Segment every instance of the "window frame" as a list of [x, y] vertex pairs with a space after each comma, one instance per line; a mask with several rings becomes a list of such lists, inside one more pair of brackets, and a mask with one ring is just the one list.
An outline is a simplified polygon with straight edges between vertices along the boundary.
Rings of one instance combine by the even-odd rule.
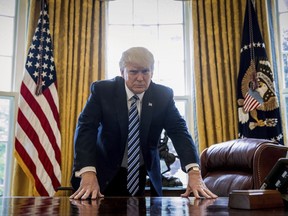
[[3, 196], [10, 196], [12, 187], [12, 176], [14, 167], [15, 159], [13, 154], [14, 152], [15, 134], [15, 127], [17, 118], [19, 93], [25, 67], [26, 53], [26, 41], [28, 21], [28, 13], [30, 5], [30, 1], [15, 0], [15, 9], [14, 26], [13, 53], [12, 70], [11, 91], [0, 91], [0, 98], [8, 98], [12, 101], [11, 104], [14, 105], [10, 107], [10, 113], [12, 114], [9, 118], [10, 125], [9, 130], [9, 135], [6, 152], [5, 174], [4, 191]]
[[5, 176], [4, 187], [4, 191], [3, 196], [9, 196], [11, 192], [12, 178], [12, 172], [14, 165], [14, 159], [13, 154], [14, 150], [15, 136], [14, 134], [16, 122], [17, 112], [17, 108], [18, 98], [19, 94], [15, 92], [6, 92], [0, 91], [0, 99], [6, 99], [10, 100], [10, 112], [9, 121], [8, 138], [6, 146], [6, 157], [5, 170], [4, 172]]
[[272, 47], [274, 44], [275, 48], [275, 53], [272, 53], [273, 62], [274, 61], [275, 61], [277, 65], [273, 67], [275, 72], [276, 72], [275, 77], [279, 79], [275, 81], [277, 82], [278, 80], [279, 86], [279, 90], [280, 106], [282, 123], [284, 139], [284, 145], [288, 145], [285, 141], [287, 137], [288, 125], [288, 103], [285, 102], [288, 100], [288, 85], [286, 88], [285, 83], [285, 78], [283, 62], [282, 56], [283, 56], [281, 41], [280, 15], [280, 14], [287, 13], [288, 15], [288, 9], [284, 12], [279, 12], [279, 2], [276, 0], [274, 0], [273, 3], [269, 2], [267, 4], [272, 13], [269, 14], [272, 21], [270, 22], [275, 23], [275, 27], [272, 28], [272, 38], [275, 38], [275, 41], [272, 40]]
[[[185, 114], [184, 118], [187, 124], [188, 129], [191, 134], [195, 143], [197, 151], [199, 147], [198, 142], [195, 142], [197, 140], [197, 127], [195, 123], [196, 110], [195, 101], [195, 97], [193, 71], [193, 35], [192, 26], [193, 28], [192, 21], [192, 2], [188, 1], [182, 1], [183, 7], [183, 36], [184, 58], [184, 80], [185, 90], [183, 95], [179, 96], [177, 95], [173, 97], [177, 107], [177, 102], [184, 102], [185, 104], [184, 111], [185, 109]], [[184, 172], [180, 174], [183, 181], [183, 187], [187, 187], [187, 176]], [[108, 17], [109, 9], [109, 5], [106, 5], [107, 11], [106, 16]], [[105, 73], [105, 78], [109, 77], [107, 69]], [[168, 143], [172, 144], [170, 138]], [[186, 182], [185, 182], [183, 178], [186, 178]], [[108, 26], [106, 29], [108, 30]]]

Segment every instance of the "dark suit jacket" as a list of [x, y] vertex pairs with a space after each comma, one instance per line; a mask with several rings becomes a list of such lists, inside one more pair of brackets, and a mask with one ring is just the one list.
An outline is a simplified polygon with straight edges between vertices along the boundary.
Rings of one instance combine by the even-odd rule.
[[[84, 108], [79, 117], [76, 129], [74, 143], [74, 164], [71, 182], [74, 189], [79, 188], [79, 178], [75, 178], [74, 173], [84, 167], [88, 166], [92, 166], [96, 167], [98, 181], [102, 192], [116, 174], [121, 165], [127, 140], [128, 132], [128, 113], [127, 102], [124, 79], [120, 76], [110, 80], [105, 80], [94, 82], [91, 86], [91, 94]], [[165, 129], [173, 144], [181, 162], [182, 169], [185, 171], [185, 166], [190, 163], [199, 163], [198, 155], [192, 139], [188, 132], [186, 124], [175, 106], [172, 89], [152, 82], [143, 96], [140, 129], [140, 135], [141, 149], [146, 169], [152, 184], [158, 195], [162, 196], [162, 181], [160, 169], [160, 162], [158, 148], [158, 143], [162, 130]]]

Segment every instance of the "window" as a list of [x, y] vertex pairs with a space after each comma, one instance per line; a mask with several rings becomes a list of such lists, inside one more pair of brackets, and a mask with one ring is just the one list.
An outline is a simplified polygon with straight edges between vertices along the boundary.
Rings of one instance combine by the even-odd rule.
[[283, 91], [282, 90], [284, 100], [283, 103], [285, 106], [285, 117], [283, 120], [285, 119], [286, 124], [286, 128], [287, 128], [288, 116], [288, 22], [287, 24], [288, 16], [288, 0], [278, 0], [280, 1], [276, 1], [277, 5], [278, 18], [278, 22], [279, 26], [278, 27], [279, 31], [278, 35], [280, 44], [279, 49], [280, 55], [279, 53], [281, 64], [280, 73], [282, 73], [283, 74], [279, 77], [282, 77], [282, 81]]
[[[191, 83], [191, 73], [190, 44], [191, 39], [188, 33], [191, 22], [191, 6], [189, 2], [170, 0], [118, 0], [116, 1], [109, 1], [108, 6], [107, 21], [107, 69], [106, 78], [112, 78], [120, 75], [119, 66], [119, 60], [123, 51], [133, 46], [142, 46], [147, 48], [153, 53], [155, 60], [153, 81], [171, 87], [174, 91], [176, 105], [190, 128], [191, 110]], [[178, 168], [172, 168], [171, 172], [166, 174], [180, 178], [184, 186], [187, 184], [186, 174], [181, 171], [179, 162], [177, 159], [175, 163]], [[170, 143], [168, 144], [170, 152], [177, 154]]]
[[12, 73], [13, 51], [14, 40], [15, 6], [15, 0], [9, 1], [0, 0], [0, 26], [1, 24], [0, 39], [1, 43], [0, 50], [0, 61], [1, 69], [0, 90], [3, 91], [11, 91], [12, 83]]
[[[22, 79], [24, 60], [24, 44], [26, 20], [27, 1], [9, 0], [11, 1], [0, 0], [0, 39], [1, 43], [0, 50], [0, 66], [1, 68], [0, 73], [1, 77], [0, 82], [0, 195], [10, 196], [11, 177], [13, 166], [14, 156], [13, 158], [14, 135], [14, 129], [17, 107], [18, 95], [17, 91], [19, 91], [20, 81]], [[17, 43], [17, 51], [15, 45]]]

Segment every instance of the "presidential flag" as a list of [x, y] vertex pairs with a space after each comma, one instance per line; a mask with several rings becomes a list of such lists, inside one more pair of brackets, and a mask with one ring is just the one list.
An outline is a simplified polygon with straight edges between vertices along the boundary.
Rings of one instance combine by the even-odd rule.
[[267, 57], [265, 46], [259, 27], [255, 10], [251, 0], [247, 0], [246, 7], [242, 38], [240, 58], [240, 68], [238, 77], [237, 96], [239, 123], [239, 138], [260, 138], [272, 140], [277, 142], [283, 144], [283, 136], [281, 124], [279, 105], [274, 84], [274, 75]]
[[24, 75], [20, 90], [20, 94], [15, 139], [15, 155], [18, 163], [34, 185], [35, 195], [46, 196], [53, 196], [60, 185], [61, 179], [61, 142], [59, 118], [59, 102], [57, 90], [55, 62], [54, 63], [52, 42], [49, 27], [48, 9], [46, 2], [42, 1], [40, 16], [38, 22], [27, 57]]

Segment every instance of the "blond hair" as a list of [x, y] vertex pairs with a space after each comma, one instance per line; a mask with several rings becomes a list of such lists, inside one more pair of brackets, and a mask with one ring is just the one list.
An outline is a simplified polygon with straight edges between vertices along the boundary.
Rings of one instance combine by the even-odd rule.
[[123, 72], [126, 65], [130, 63], [140, 65], [144, 67], [148, 67], [152, 73], [154, 69], [154, 58], [152, 53], [147, 49], [143, 47], [133, 47], [123, 52], [119, 63], [120, 71]]

